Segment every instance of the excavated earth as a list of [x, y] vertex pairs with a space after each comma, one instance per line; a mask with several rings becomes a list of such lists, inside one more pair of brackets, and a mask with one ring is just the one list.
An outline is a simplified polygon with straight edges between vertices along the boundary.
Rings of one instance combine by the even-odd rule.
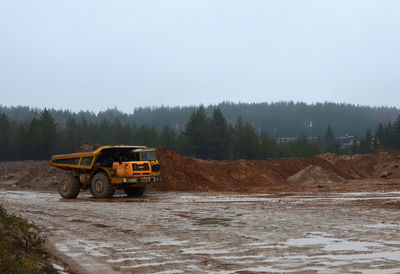
[[48, 238], [47, 247], [61, 265], [54, 265], [62, 273], [287, 273], [400, 273], [400, 154], [395, 152], [349, 156], [339, 156], [324, 154], [309, 159], [285, 159], [269, 161], [212, 161], [181, 157], [169, 149], [160, 147], [156, 150], [162, 166], [162, 182], [154, 186], [141, 198], [128, 198], [118, 191], [113, 199], [93, 199], [88, 191], [82, 191], [76, 200], [62, 199], [57, 192], [57, 185], [64, 180], [69, 180], [68, 172], [50, 167], [46, 161], [0, 162], [0, 201], [10, 213], [17, 214], [41, 226]]
[[[186, 157], [182, 157], [165, 147], [159, 147], [156, 151], [162, 167], [161, 178], [162, 182], [151, 187], [156, 191], [177, 191], [204, 192], [215, 191], [220, 192], [253, 193], [293, 192], [304, 191], [338, 191], [342, 192], [359, 191], [379, 191], [400, 190], [400, 154], [396, 152], [383, 152], [376, 154], [345, 156], [337, 156], [333, 154], [322, 154], [308, 159], [286, 159], [267, 161], [249, 161], [245, 160], [227, 161], [220, 161], [202, 160]], [[22, 161], [18, 162], [0, 162], [0, 187], [10, 189], [25, 189], [45, 191], [57, 191], [57, 186], [61, 181], [69, 179], [68, 172], [50, 166], [44, 161]]]
[[322, 154], [312, 158], [302, 159], [285, 159], [269, 161], [249, 161], [245, 160], [229, 161], [210, 161], [181, 157], [167, 148], [158, 148], [158, 156], [162, 165], [162, 184], [156, 186], [156, 190], [197, 191], [216, 191], [246, 193], [266, 193], [288, 191], [361, 191], [386, 190], [400, 189], [400, 163], [399, 152], [383, 152], [376, 154], [345, 156], [337, 156], [333, 154]]

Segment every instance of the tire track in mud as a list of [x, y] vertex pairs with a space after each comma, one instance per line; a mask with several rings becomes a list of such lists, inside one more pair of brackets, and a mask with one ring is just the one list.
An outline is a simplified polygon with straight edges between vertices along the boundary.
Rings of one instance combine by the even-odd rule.
[[5, 202], [8, 209], [44, 227], [52, 244], [61, 253], [87, 273], [155, 272], [162, 273], [211, 272], [232, 273], [239, 271], [272, 272], [307, 271], [316, 272], [361, 271], [366, 272], [384, 270], [388, 273], [400, 271], [400, 213], [400, 193], [307, 194], [294, 196], [206, 194], [176, 193], [150, 194], [141, 199], [131, 199], [119, 197], [109, 200], [95, 200], [83, 195], [74, 201], [60, 199], [57, 194], [9, 191], [0, 193], [0, 199]]

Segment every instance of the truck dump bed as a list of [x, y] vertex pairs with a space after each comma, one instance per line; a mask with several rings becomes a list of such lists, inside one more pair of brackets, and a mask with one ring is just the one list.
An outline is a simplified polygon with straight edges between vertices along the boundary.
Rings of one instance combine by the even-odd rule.
[[[67, 169], [77, 169], [88, 170], [92, 169], [94, 164], [101, 153], [104, 159], [99, 159], [107, 165], [107, 162], [115, 162], [120, 160], [119, 156], [123, 157], [123, 151], [129, 151], [139, 149], [145, 149], [148, 147], [142, 146], [103, 146], [92, 152], [84, 152], [67, 154], [59, 155], [54, 155], [50, 160], [50, 165], [60, 168]], [[112, 150], [112, 154], [107, 152], [108, 150]]]

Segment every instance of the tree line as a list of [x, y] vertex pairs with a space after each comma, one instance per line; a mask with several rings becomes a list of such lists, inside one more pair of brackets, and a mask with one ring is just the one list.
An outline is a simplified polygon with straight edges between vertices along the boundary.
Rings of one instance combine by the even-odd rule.
[[[384, 123], [395, 120], [400, 113], [399, 109], [391, 107], [374, 107], [332, 103], [331, 102], [310, 104], [295, 102], [255, 103], [236, 103], [224, 102], [217, 105], [203, 106], [208, 116], [212, 116], [214, 109], [219, 108], [228, 123], [233, 125], [237, 123], [239, 117], [253, 126], [258, 135], [266, 131], [271, 138], [286, 137], [297, 137], [302, 130], [308, 136], [323, 136], [329, 124], [339, 137], [346, 134], [360, 136], [364, 135], [367, 128], [373, 129], [380, 123]], [[123, 126], [134, 123], [139, 127], [145, 125], [161, 131], [165, 125], [179, 132], [184, 130], [191, 114], [198, 109], [198, 106], [188, 106], [178, 107], [162, 106], [158, 107], [141, 107], [133, 109], [131, 113], [124, 113], [115, 108], [95, 113], [88, 111], [75, 112], [64, 110], [47, 109], [54, 119], [59, 129], [64, 129], [68, 120], [73, 117], [77, 122], [84, 119], [90, 123], [96, 122], [98, 124], [105, 120], [112, 124], [116, 118]], [[29, 122], [35, 118], [39, 120], [42, 110], [22, 106], [10, 107], [0, 106], [0, 113], [5, 113], [12, 122], [19, 123]]]
[[288, 144], [280, 145], [266, 132], [259, 133], [253, 125], [240, 117], [233, 123], [228, 122], [220, 109], [215, 107], [210, 115], [205, 107], [201, 106], [191, 113], [185, 126], [181, 131], [166, 125], [160, 130], [153, 126], [144, 125], [138, 126], [133, 122], [123, 124], [117, 117], [111, 122], [105, 119], [100, 122], [87, 120], [83, 116], [79, 121], [72, 117], [68, 118], [63, 128], [57, 127], [55, 120], [47, 109], [41, 112], [40, 117], [21, 123], [12, 122], [6, 114], [0, 112], [0, 160], [45, 160], [54, 154], [74, 152], [81, 145], [85, 143], [94, 144], [132, 144], [153, 147], [160, 145], [168, 147], [182, 155], [206, 159], [226, 160], [245, 159], [275, 159], [285, 157], [308, 157], [325, 152], [340, 154], [370, 153], [385, 149], [393, 149], [400, 150], [400, 114], [394, 122], [380, 123], [374, 132], [368, 128], [360, 141], [355, 143], [349, 148], [343, 148], [329, 124], [319, 142], [310, 141], [305, 132], [301, 132], [296, 140]]

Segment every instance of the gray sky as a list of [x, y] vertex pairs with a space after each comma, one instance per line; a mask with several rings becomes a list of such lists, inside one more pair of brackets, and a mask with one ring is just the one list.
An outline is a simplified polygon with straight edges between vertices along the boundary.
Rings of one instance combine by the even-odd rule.
[[400, 107], [400, 1], [378, 0], [311, 1], [279, 0], [272, 1], [236, 0], [158, 0], [112, 0], [108, 1], [94, 0], [34, 0], [0, 0], [0, 104], [7, 106], [16, 105], [98, 111], [114, 106], [129, 113], [137, 106], [181, 105], [218, 103], [225, 100], [236, 102], [268, 102], [286, 100], [303, 101], [308, 103], [330, 101], [369, 105], [383, 105]]

